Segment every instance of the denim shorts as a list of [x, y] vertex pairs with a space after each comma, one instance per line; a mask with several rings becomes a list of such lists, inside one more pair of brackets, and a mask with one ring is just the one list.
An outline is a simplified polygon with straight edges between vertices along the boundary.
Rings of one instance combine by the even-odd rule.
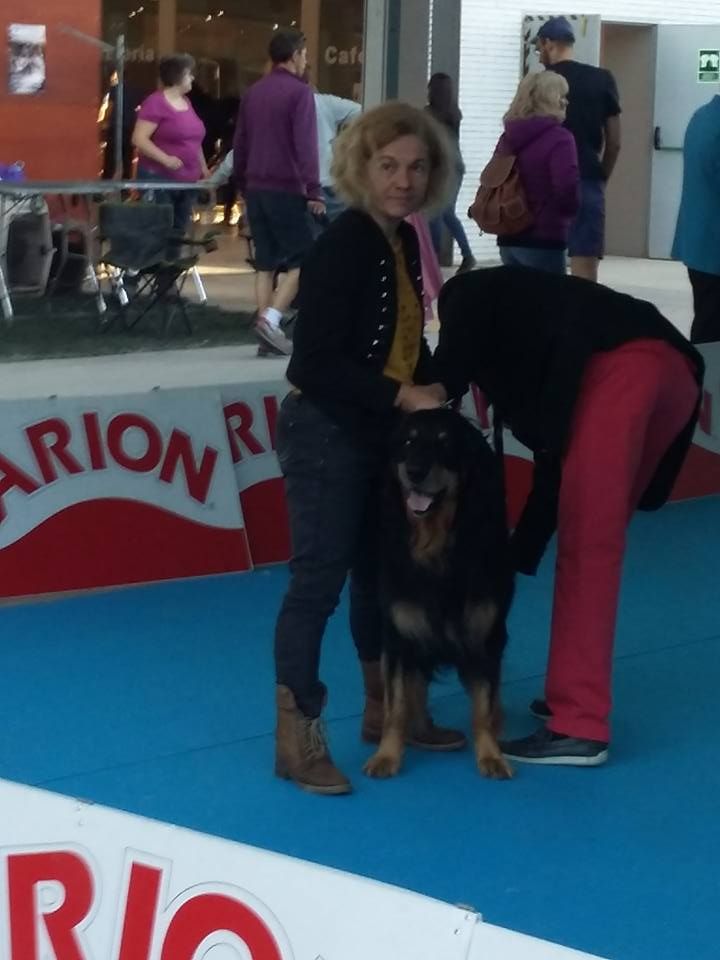
[[520, 266], [565, 276], [567, 270], [566, 250], [525, 247], [500, 246], [499, 250], [502, 263], [507, 266]]
[[601, 180], [580, 180], [581, 198], [580, 209], [570, 231], [568, 247], [570, 256], [602, 258], [604, 254], [605, 224], [605, 182]]
[[299, 267], [313, 244], [313, 237], [311, 219], [304, 196], [279, 191], [251, 190], [245, 196], [246, 210], [255, 250], [255, 259], [258, 271], [273, 272], [282, 267], [291, 270]]

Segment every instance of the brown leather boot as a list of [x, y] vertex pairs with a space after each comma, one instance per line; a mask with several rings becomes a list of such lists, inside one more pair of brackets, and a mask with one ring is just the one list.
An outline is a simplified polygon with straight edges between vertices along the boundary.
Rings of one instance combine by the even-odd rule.
[[[463, 749], [467, 742], [465, 735], [460, 731], [436, 726], [427, 708], [427, 687], [422, 683], [422, 689], [413, 710], [413, 718], [407, 740], [408, 745], [431, 751], [446, 752]], [[376, 744], [381, 742], [384, 712], [384, 688], [380, 663], [374, 662], [361, 662], [365, 688], [365, 704], [361, 732], [362, 740], [367, 743]]]
[[352, 788], [350, 782], [335, 766], [330, 755], [321, 719], [307, 718], [297, 706], [294, 695], [289, 688], [278, 684], [276, 691], [277, 713], [276, 740], [276, 776], [291, 780], [304, 790], [318, 794], [335, 795], [351, 793]]

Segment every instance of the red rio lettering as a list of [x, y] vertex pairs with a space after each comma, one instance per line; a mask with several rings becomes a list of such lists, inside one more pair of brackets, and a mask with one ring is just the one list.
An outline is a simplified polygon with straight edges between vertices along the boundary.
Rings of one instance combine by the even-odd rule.
[[182, 463], [188, 493], [192, 498], [201, 503], [206, 503], [218, 456], [218, 451], [210, 447], [204, 449], [199, 466], [197, 465], [193, 451], [191, 438], [183, 432], [175, 428], [171, 434], [164, 460], [159, 476], [161, 481], [168, 483], [172, 483], [175, 477], [179, 463]]
[[[160, 462], [163, 451], [162, 437], [157, 427], [144, 416], [137, 414], [121, 414], [116, 416], [110, 421], [107, 431], [107, 444], [111, 455], [118, 464], [131, 471], [142, 473], [150, 472], [157, 467]], [[144, 433], [147, 444], [145, 452], [139, 456], [132, 456], [123, 448], [123, 440], [127, 431], [135, 429]]]
[[[94, 883], [89, 865], [77, 854], [65, 850], [11, 855], [7, 859], [10, 929], [10, 960], [39, 960], [38, 920], [42, 919], [56, 960], [88, 960], [76, 930], [89, 915], [94, 899]], [[47, 912], [43, 912], [37, 887], [55, 883], [62, 887], [64, 895], [61, 905]]]
[[106, 468], [106, 461], [98, 415], [96, 412], [83, 414], [83, 422], [85, 430], [88, 452], [90, 457], [90, 462], [92, 470], [100, 470]]
[[7, 515], [7, 511], [3, 497], [15, 487], [26, 494], [32, 494], [42, 486], [31, 476], [0, 453], [0, 522], [4, 521]]
[[209, 893], [196, 896], [189, 900], [178, 909], [169, 926], [161, 954], [161, 960], [193, 960], [197, 949], [204, 940], [214, 932], [227, 931], [237, 936], [248, 947], [252, 960], [283, 960], [279, 947], [273, 935], [265, 923], [250, 907], [236, 899], [220, 894]]
[[161, 869], [133, 862], [131, 870], [126, 902], [125, 917], [118, 956], [118, 960], [149, 960], [152, 946], [160, 889], [163, 873]]
[[[283, 960], [284, 952], [272, 929], [258, 912], [230, 887], [221, 889], [193, 888], [182, 894], [165, 908], [160, 902], [165, 876], [164, 868], [132, 859], [130, 863], [128, 886], [121, 906], [119, 948], [106, 960], [194, 960], [204, 942], [212, 938], [215, 943], [244, 946], [251, 960]], [[95, 906], [96, 886], [90, 865], [79, 853], [66, 850], [7, 853], [8, 905], [10, 944], [9, 960], [42, 960], [47, 956], [57, 960], [95, 960], [91, 927], [85, 944], [83, 933]], [[44, 905], [43, 893], [49, 889], [56, 892], [55, 903]], [[167, 928], [162, 921], [163, 915], [167, 917]]]
[[258, 455], [266, 452], [263, 446], [252, 431], [254, 420], [254, 415], [250, 406], [244, 402], [238, 401], [227, 405], [224, 409], [233, 462], [237, 463], [244, 459], [240, 444], [242, 443], [251, 455]]
[[71, 439], [71, 430], [66, 422], [58, 418], [51, 418], [35, 424], [27, 428], [25, 432], [39, 469], [46, 485], [58, 479], [56, 462], [60, 464], [68, 474], [75, 474], [82, 473], [84, 469], [75, 457], [68, 449]]
[[[82, 428], [73, 432], [72, 425], [60, 418], [48, 418], [30, 425], [24, 431], [38, 474], [30, 473], [0, 452], [0, 524], [8, 517], [4, 497], [13, 490], [29, 495], [58, 480], [92, 471], [106, 470], [113, 463], [133, 473], [151, 473], [159, 467], [158, 480], [171, 485], [179, 478], [184, 479], [188, 495], [202, 505], [207, 502], [219, 457], [219, 450], [207, 445], [195, 451], [191, 437], [181, 429], [172, 428], [166, 443], [163, 433], [149, 418], [138, 413], [126, 412], [115, 415], [104, 429], [97, 412], [87, 412], [82, 415]], [[244, 404], [237, 404], [239, 412], [247, 411], [248, 422], [238, 429], [238, 434], [253, 452], [264, 452], [263, 448], [250, 432], [252, 413]], [[236, 446], [235, 460], [241, 457]], [[129, 440], [128, 435], [131, 431], [136, 435]]]

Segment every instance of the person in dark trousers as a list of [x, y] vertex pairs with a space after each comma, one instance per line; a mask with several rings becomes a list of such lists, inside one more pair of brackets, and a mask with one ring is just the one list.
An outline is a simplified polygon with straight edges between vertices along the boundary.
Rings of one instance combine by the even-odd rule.
[[534, 452], [534, 485], [511, 539], [515, 568], [532, 576], [556, 527], [558, 538], [551, 639], [544, 698], [530, 706], [547, 724], [528, 737], [501, 745], [506, 756], [522, 762], [594, 766], [606, 761], [610, 737], [611, 667], [618, 598], [628, 522], [635, 508], [654, 510], [666, 502], [689, 448], [698, 416], [704, 367], [700, 354], [651, 304], [581, 279], [534, 271], [530, 281], [527, 268], [504, 267], [474, 272], [446, 283], [439, 302], [440, 330], [436, 362], [449, 397], [460, 398], [472, 381], [484, 392], [495, 413], [521, 443]]
[[[415, 231], [404, 219], [418, 210], [442, 208], [447, 193], [449, 158], [442, 130], [426, 113], [396, 101], [371, 110], [353, 122], [338, 138], [332, 172], [337, 191], [350, 206], [321, 236], [303, 264], [293, 355], [286, 374], [293, 388], [282, 404], [277, 427], [277, 451], [285, 483], [292, 541], [291, 578], [276, 624], [275, 649], [277, 691], [276, 773], [317, 794], [343, 794], [352, 788], [331, 758], [320, 719], [328, 693], [319, 678], [320, 652], [327, 621], [336, 607], [349, 571], [350, 627], [361, 664], [366, 695], [361, 734], [365, 742], [378, 743], [382, 734], [384, 688], [381, 674], [382, 624], [378, 595], [379, 507], [386, 468], [388, 442], [399, 412], [436, 408], [445, 400], [425, 337], [420, 255]], [[436, 727], [423, 705], [407, 733], [414, 745], [434, 750], [459, 749], [466, 741], [461, 733]]]
[[457, 102], [450, 76], [444, 73], [434, 73], [430, 79], [428, 87], [428, 103], [426, 109], [449, 133], [454, 149], [454, 180], [453, 189], [449, 203], [441, 213], [430, 221], [430, 231], [436, 255], [440, 258], [443, 238], [443, 227], [447, 229], [459, 247], [462, 258], [458, 273], [474, 269], [477, 265], [464, 228], [456, 212], [457, 199], [465, 173], [465, 166], [460, 149], [460, 128], [462, 120], [462, 113]]
[[694, 319], [691, 330], [691, 341], [698, 343], [720, 341], [720, 96], [716, 95], [709, 103], [699, 109], [692, 117], [686, 132], [683, 149], [684, 170], [681, 201], [672, 253], [674, 258], [683, 262], [687, 268], [694, 299]]
[[[108, 87], [102, 111], [102, 128], [105, 142], [102, 179], [113, 179], [116, 173], [115, 164], [116, 136], [118, 77], [117, 71], [112, 71], [109, 78]], [[143, 98], [132, 87], [124, 82], [123, 91], [122, 154], [122, 164], [121, 177], [125, 180], [132, 180], [134, 155], [132, 136], [135, 124], [137, 111]]]
[[[280, 327], [284, 312], [292, 305], [298, 291], [301, 264], [314, 242], [311, 216], [324, 217], [325, 208], [319, 174], [317, 120], [313, 91], [306, 81], [307, 53], [305, 36], [297, 29], [274, 32], [269, 48], [272, 70], [252, 86], [241, 101], [234, 142], [234, 170], [237, 187], [243, 196], [255, 249], [257, 318], [255, 328], [259, 340], [277, 353], [290, 355], [293, 346]], [[275, 277], [281, 266], [288, 271], [275, 290]]]
[[195, 112], [202, 122], [205, 128], [205, 134], [202, 144], [203, 155], [208, 166], [212, 161], [220, 135], [220, 110], [221, 106], [219, 100], [208, 93], [195, 78], [187, 98]]
[[565, 77], [569, 87], [567, 115], [565, 125], [574, 135], [577, 147], [581, 182], [581, 206], [568, 238], [572, 274], [597, 282], [600, 259], [604, 256], [605, 227], [605, 186], [615, 168], [621, 145], [619, 96], [615, 79], [609, 71], [573, 60], [574, 30], [566, 17], [553, 17], [544, 23], [537, 34], [536, 43], [542, 64]]

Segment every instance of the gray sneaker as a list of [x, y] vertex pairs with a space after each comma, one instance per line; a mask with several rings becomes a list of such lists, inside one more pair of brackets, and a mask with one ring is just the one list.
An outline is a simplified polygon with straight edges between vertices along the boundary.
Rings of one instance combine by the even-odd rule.
[[254, 326], [255, 332], [260, 341], [270, 347], [277, 354], [288, 356], [292, 354], [292, 343], [286, 336], [281, 329], [274, 327], [262, 316], [257, 319]]
[[608, 757], [608, 743], [589, 739], [575, 738], [553, 732], [544, 727], [534, 734], [518, 740], [501, 742], [500, 749], [506, 758], [525, 763], [576, 766], [596, 766], [604, 764]]

